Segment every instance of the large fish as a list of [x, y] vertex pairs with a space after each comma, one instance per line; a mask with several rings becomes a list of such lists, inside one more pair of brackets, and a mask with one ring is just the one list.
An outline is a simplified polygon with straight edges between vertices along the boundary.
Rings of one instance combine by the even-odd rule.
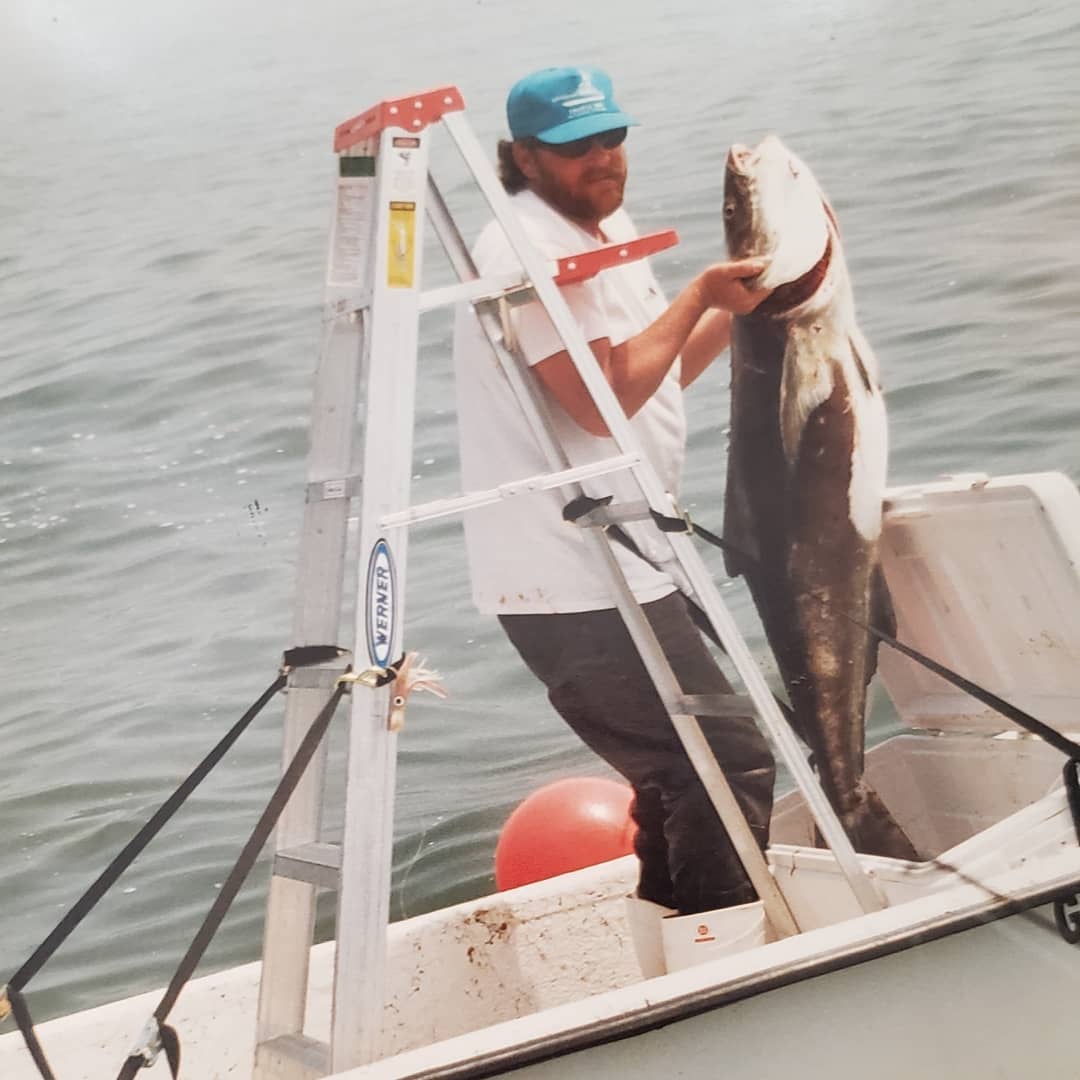
[[773, 135], [753, 149], [734, 145], [727, 158], [723, 211], [730, 258], [761, 257], [769, 262], [757, 283], [775, 290], [753, 313], [733, 319], [730, 446], [724, 529], [728, 572], [745, 576], [792, 702], [795, 728], [810, 748], [824, 789], [858, 852], [917, 859], [912, 844], [863, 776], [866, 690], [877, 664], [877, 642], [858, 623], [893, 630], [895, 623], [878, 556], [887, 458], [887, 422], [875, 358], [856, 322], [853, 297], [834, 214], [809, 169]]

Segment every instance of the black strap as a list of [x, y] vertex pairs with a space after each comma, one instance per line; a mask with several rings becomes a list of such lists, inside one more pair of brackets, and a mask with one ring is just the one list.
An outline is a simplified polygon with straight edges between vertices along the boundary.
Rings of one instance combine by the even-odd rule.
[[900, 641], [891, 635], [861, 621], [842, 611], [841, 614], [852, 623], [926, 668], [1014, 722], [1019, 726], [1038, 736], [1064, 754], [1072, 761], [1080, 761], [1080, 745], [1033, 716], [1002, 698]]
[[1080, 761], [1073, 757], [1065, 763], [1063, 775], [1064, 784], [1070, 809], [1078, 839], [1080, 844]]
[[[707, 614], [696, 600], [684, 593], [689, 614], [696, 627], [718, 648], [727, 656], [727, 651]], [[564, 506], [563, 517], [569, 522], [575, 522], [581, 517], [595, 509], [610, 504], [612, 496], [593, 498], [581, 495]], [[603, 526], [607, 535], [659, 572], [663, 572], [661, 567], [645, 555], [630, 535], [619, 524], [614, 523]], [[666, 517], [650, 510], [651, 517], [664, 532], [691, 531], [689, 520]], [[774, 693], [774, 701], [789, 724], [793, 721], [794, 714], [790, 705]]]
[[21, 992], [10, 985], [6, 989], [6, 996], [11, 1008], [13, 1017], [23, 1037], [29, 1052], [43, 1080], [56, 1080], [34, 1031], [32, 1018]]
[[[171, 1066], [174, 1055], [169, 1053], [168, 1032], [175, 1040], [176, 1077], [179, 1066], [179, 1042], [175, 1032], [164, 1023], [184, 986], [193, 973], [268, 839], [280, 815], [326, 732], [334, 712], [346, 690], [344, 683], [339, 683], [330, 699], [311, 724], [289, 765], [281, 777], [267, 805], [233, 868], [178, 967], [154, 1013]], [[147, 1063], [141, 1055], [135, 1054], [126, 1059], [117, 1080], [129, 1080]]]
[[285, 652], [279, 675], [115, 857], [11, 978], [5, 989], [14, 1016], [33, 1059], [44, 1080], [54, 1080], [33, 1028], [33, 1022], [21, 991], [65, 941], [219, 762], [271, 699], [286, 685], [288, 672], [297, 667], [323, 663], [341, 656], [348, 651], [337, 646], [316, 645], [296, 647]]
[[[842, 611], [841, 615], [863, 630], [920, 664], [1026, 730], [1038, 736], [1067, 756], [1071, 762], [1080, 762], [1080, 745], [1013, 704], [941, 664], [919, 651], [898, 641], [895, 637]], [[707, 542], [754, 565], [758, 561], [711, 531], [686, 517], [673, 517], [651, 510], [650, 515], [661, 532], [687, 532], [699, 536]], [[574, 516], [566, 519], [573, 520], [599, 505], [611, 502], [610, 498], [604, 500], [575, 500], [564, 509], [564, 518], [573, 506]], [[634, 542], [617, 526], [608, 526], [608, 532], [640, 557], [646, 558]], [[1078, 787], [1073, 815], [1080, 833], [1080, 787]], [[699, 608], [694, 620], [705, 630], [698, 617], [709, 623], [707, 617]], [[582, 508], [574, 505], [587, 502], [596, 504]], [[711, 628], [706, 631], [715, 643], [716, 638]], [[1073, 783], [1078, 783], [1074, 774]]]
[[348, 650], [338, 646], [318, 645], [309, 645], [290, 648], [284, 652], [283, 657], [282, 672], [287, 673], [296, 668], [315, 665], [335, 659], [347, 654]]
[[[1019, 726], [1040, 737], [1064, 754], [1072, 761], [1080, 761], [1080, 745], [1013, 704], [934, 660], [925, 654], [899, 641], [893, 636], [842, 611], [841, 615], [858, 627], [926, 668], [1014, 722]], [[662, 531], [689, 531], [710, 543], [753, 564], [758, 561], [697, 523], [658, 514], [654, 511], [651, 516]], [[1080, 824], [1080, 791], [1074, 817]]]
[[49, 959], [141, 852], [164, 826], [220, 760], [274, 695], [286, 685], [286, 674], [281, 674], [272, 683], [114, 858], [9, 981], [9, 988], [21, 990]]
[[163, 1047], [173, 1080], [178, 1080], [180, 1069], [180, 1044], [178, 1035], [174, 1028], [168, 1025], [161, 1025], [159, 1029], [162, 1041]]

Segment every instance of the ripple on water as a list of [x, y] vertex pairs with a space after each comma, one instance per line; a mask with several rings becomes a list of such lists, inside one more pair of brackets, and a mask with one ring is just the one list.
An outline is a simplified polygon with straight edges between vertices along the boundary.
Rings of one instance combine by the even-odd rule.
[[[1060, 468], [1080, 477], [1076, 351], [1080, 140], [1075, 115], [1080, 21], [1071, 5], [878, 5], [712, 5], [690, 0], [663, 19], [643, 6], [547, 5], [522, 36], [513, 5], [487, 5], [488, 19], [465, 41], [452, 8], [420, 0], [430, 35], [408, 40], [379, 12], [330, 39], [309, 27], [303, 6], [267, 5], [256, 28], [218, 21], [109, 71], [109, 77], [42, 87], [28, 71], [24, 112], [5, 112], [13, 142], [0, 195], [4, 378], [0, 397], [0, 639], [7, 646], [0, 768], [7, 826], [0, 840], [0, 876], [6, 887], [0, 970], [12, 969], [152, 808], [272, 677], [288, 638], [313, 370], [322, 332], [320, 306], [332, 166], [328, 129], [357, 102], [445, 64], [449, 41], [486, 146], [502, 131], [501, 94], [542, 45], [558, 51], [571, 23], [582, 48], [613, 69], [643, 124], [632, 133], [629, 206], [644, 227], [678, 227], [683, 242], [655, 264], [669, 294], [723, 252], [721, 190], [726, 146], [775, 130], [810, 162], [839, 213], [863, 324], [882, 363], [890, 411], [893, 481], [919, 481], [946, 471]], [[418, 527], [409, 542], [408, 639], [444, 674], [452, 699], [415, 704], [402, 735], [393, 914], [413, 914], [489, 890], [497, 829], [515, 802], [550, 778], [602, 769], [559, 721], [493, 621], [472, 611], [457, 520]], [[278, 767], [281, 702], [275, 702], [227, 764], [33, 985], [37, 1018], [163, 984], [210, 902]], [[458, 487], [448, 312], [422, 320], [414, 496], [439, 498]], [[686, 489], [695, 515], [720, 525], [727, 373], [718, 369], [693, 387]], [[261, 862], [207, 964], [257, 958], [266, 864]], [[488, 214], [464, 189], [463, 169], [441, 151], [437, 172], [470, 240]], [[722, 590], [765, 666], [764, 641], [741, 583]], [[206, 51], [243, 41], [249, 63], [199, 67]], [[344, 747], [337, 725], [329, 769], [339, 785]], [[357, 38], [375, 63], [357, 75]], [[762, 40], [779, 79], [762, 79]], [[58, 171], [56, 146], [79, 169]], [[191, 70], [217, 72], [192, 84]], [[318, 930], [330, 930], [325, 900]]]

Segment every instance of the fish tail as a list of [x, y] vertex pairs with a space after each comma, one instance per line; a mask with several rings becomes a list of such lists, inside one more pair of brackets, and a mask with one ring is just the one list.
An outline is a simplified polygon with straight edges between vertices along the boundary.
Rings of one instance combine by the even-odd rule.
[[841, 819], [856, 850], [861, 853], [915, 861], [919, 860], [918, 852], [902, 828], [897, 822], [877, 792], [864, 780], [860, 780], [851, 796], [849, 804], [841, 814]]

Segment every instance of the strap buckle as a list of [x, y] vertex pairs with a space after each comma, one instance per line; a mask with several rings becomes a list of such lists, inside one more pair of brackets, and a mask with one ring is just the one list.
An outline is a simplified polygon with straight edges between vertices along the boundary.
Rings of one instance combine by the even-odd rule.
[[160, 1025], [155, 1015], [151, 1015], [140, 1034], [135, 1045], [130, 1052], [129, 1057], [142, 1059], [145, 1069], [153, 1066], [163, 1049]]

